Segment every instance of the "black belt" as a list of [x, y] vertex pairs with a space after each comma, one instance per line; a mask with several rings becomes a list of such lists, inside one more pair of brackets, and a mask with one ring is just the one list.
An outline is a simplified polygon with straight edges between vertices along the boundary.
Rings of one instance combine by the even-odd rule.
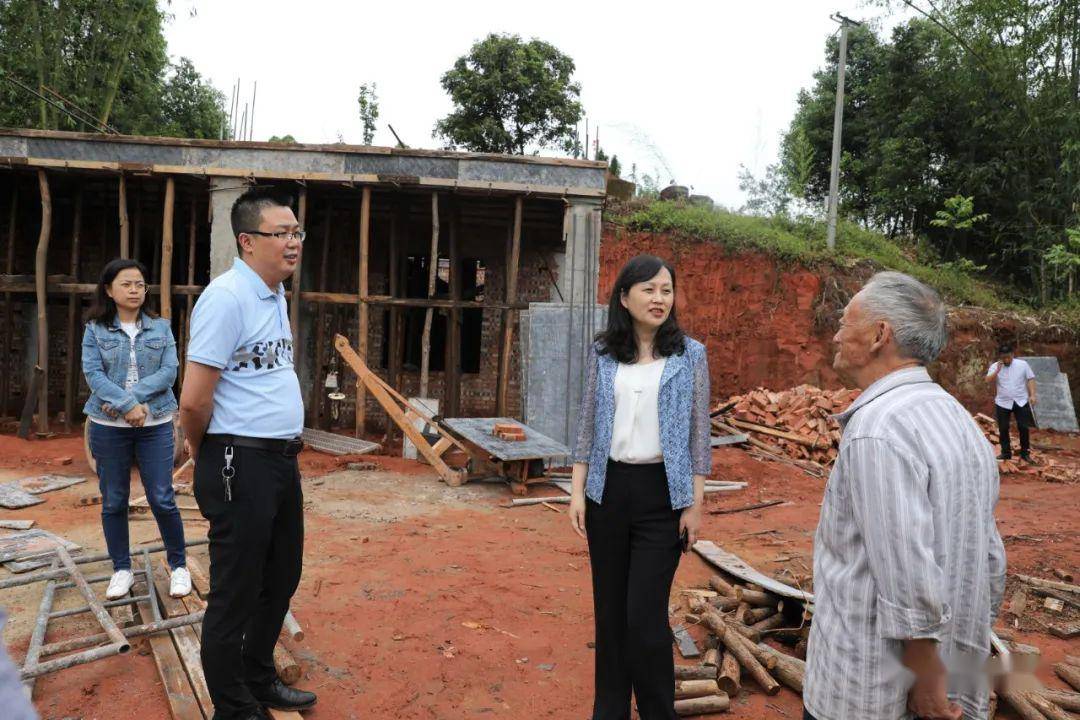
[[227, 446], [229, 445], [264, 450], [281, 454], [287, 457], [295, 457], [302, 451], [304, 444], [300, 437], [295, 437], [287, 440], [250, 437], [225, 434], [206, 434], [205, 440], [217, 442]]

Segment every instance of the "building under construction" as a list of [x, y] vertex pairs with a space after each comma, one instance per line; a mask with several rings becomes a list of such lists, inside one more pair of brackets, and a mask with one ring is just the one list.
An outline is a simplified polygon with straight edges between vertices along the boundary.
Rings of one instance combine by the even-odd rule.
[[[191, 308], [209, 280], [230, 267], [237, 250], [228, 215], [233, 201], [251, 184], [273, 183], [292, 190], [297, 217], [307, 233], [301, 267], [288, 285], [297, 371], [305, 394], [307, 426], [353, 433], [389, 428], [380, 407], [362, 391], [341, 364], [332, 344], [335, 333], [346, 335], [368, 365], [403, 395], [437, 398], [442, 416], [523, 416], [527, 338], [519, 337], [519, 315], [540, 302], [560, 308], [572, 329], [544, 341], [565, 349], [567, 376], [596, 322], [594, 317], [601, 206], [605, 194], [606, 164], [590, 161], [351, 146], [229, 142], [0, 129], [0, 234], [3, 238], [0, 407], [5, 418], [36, 416], [37, 433], [79, 422], [88, 390], [81, 376], [79, 352], [85, 314], [103, 264], [116, 257], [134, 257], [150, 268], [151, 307], [171, 320], [183, 368]], [[557, 427], [568, 427], [572, 404], [563, 384]]]

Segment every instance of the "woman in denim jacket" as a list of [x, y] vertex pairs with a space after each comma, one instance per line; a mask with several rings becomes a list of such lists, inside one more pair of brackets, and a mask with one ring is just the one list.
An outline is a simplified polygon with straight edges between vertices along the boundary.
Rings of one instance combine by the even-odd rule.
[[674, 720], [674, 669], [668, 613], [669, 594], [681, 553], [695, 542], [700, 525], [705, 480], [711, 469], [708, 370], [704, 345], [685, 336], [675, 317], [675, 270], [660, 258], [644, 255], [633, 258], [620, 271], [611, 294], [607, 329], [598, 335], [589, 357], [587, 384], [582, 398], [578, 435], [574, 450], [570, 518], [574, 530], [588, 541], [593, 582], [595, 627], [595, 695], [592, 720], [623, 720], [629, 717], [632, 691], [642, 720]]
[[142, 483], [167, 551], [167, 559], [172, 570], [169, 594], [179, 598], [191, 592], [190, 576], [186, 568], [184, 532], [181, 517], [175, 501], [171, 478], [174, 454], [173, 418], [178, 406], [172, 389], [179, 364], [169, 321], [155, 317], [143, 308], [147, 293], [146, 268], [136, 260], [114, 259], [104, 267], [82, 343], [82, 369], [91, 392], [83, 411], [88, 416], [90, 450], [96, 462], [102, 501], [102, 525], [114, 572], [105, 595], [110, 601], [127, 595], [133, 583], [129, 550], [128, 511], [132, 461], [137, 461]]

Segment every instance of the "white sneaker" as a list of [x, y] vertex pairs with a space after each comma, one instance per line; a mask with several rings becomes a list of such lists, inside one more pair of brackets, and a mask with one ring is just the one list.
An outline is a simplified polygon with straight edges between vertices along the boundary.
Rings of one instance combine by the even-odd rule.
[[174, 598], [179, 598], [187, 596], [191, 592], [192, 586], [190, 574], [186, 567], [180, 567], [173, 570], [171, 574], [170, 587], [170, 596]]
[[128, 594], [133, 586], [134, 580], [133, 573], [129, 570], [119, 570], [114, 573], [106, 591], [106, 599], [113, 600], [119, 599]]

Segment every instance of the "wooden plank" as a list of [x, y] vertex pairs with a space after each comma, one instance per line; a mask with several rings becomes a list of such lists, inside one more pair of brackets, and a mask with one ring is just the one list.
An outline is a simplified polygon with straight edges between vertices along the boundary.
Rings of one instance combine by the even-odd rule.
[[[299, 362], [302, 354], [298, 350], [300, 346], [300, 336], [299, 313], [303, 295], [297, 295], [301, 287], [302, 265], [304, 253], [302, 247], [296, 267], [292, 276], [291, 287], [293, 294], [292, 304], [290, 308], [290, 323], [294, 346], [293, 361], [295, 370], [299, 376]], [[302, 229], [306, 227], [307, 207], [307, 187], [301, 187], [298, 202], [298, 223]]]
[[[47, 379], [49, 375], [48, 328], [46, 282], [48, 250], [51, 236], [52, 212], [52, 202], [48, 179], [44, 170], [38, 169], [38, 181], [41, 200], [41, 224], [35, 259], [36, 298], [37, 302], [37, 323], [38, 341], [36, 365], [41, 368], [43, 377]], [[43, 381], [38, 386], [38, 418], [37, 425], [39, 434], [46, 435], [49, 429], [48, 404], [48, 383]]]
[[[192, 625], [169, 630], [178, 654], [182, 662], [197, 701], [205, 717], [212, 718], [214, 711], [201, 662], [201, 647], [199, 633]], [[185, 601], [169, 596], [169, 581], [167, 573], [168, 567], [164, 558], [161, 558], [161, 564], [154, 567], [154, 581], [165, 618], [181, 617], [190, 613]]]
[[[358, 327], [357, 354], [366, 364], [368, 356], [368, 333], [369, 325], [368, 304], [364, 299], [368, 294], [368, 283], [371, 203], [371, 187], [365, 186], [362, 191], [360, 226], [359, 274]], [[364, 384], [358, 376], [356, 383], [355, 422], [355, 436], [360, 437], [364, 429], [366, 417], [366, 390]]]
[[[438, 193], [432, 193], [431, 200], [432, 225], [431, 246], [428, 262], [428, 281], [427, 298], [434, 298], [436, 283], [438, 260], [438, 247], [440, 230]], [[428, 307], [425, 313], [421, 344], [421, 359], [419, 397], [428, 399], [429, 366], [430, 362], [431, 334], [434, 308]]]
[[163, 211], [160, 271], [160, 316], [166, 319], [172, 319], [171, 277], [172, 273], [172, 261], [174, 245], [174, 234], [173, 230], [175, 207], [175, 181], [174, 177], [168, 177], [166, 181]]
[[[500, 345], [499, 368], [497, 384], [495, 415], [503, 416], [507, 415], [507, 402], [513, 347], [513, 333], [517, 315], [513, 309], [502, 311], [502, 337]], [[505, 297], [507, 305], [512, 305], [517, 302], [517, 289], [523, 215], [523, 197], [519, 195], [515, 199], [513, 226], [507, 257], [505, 273], [506, 293]]]
[[[188, 676], [173, 643], [171, 636], [165, 633], [158, 633], [147, 637], [169, 704], [172, 720], [206, 720], [194, 693]], [[154, 618], [148, 601], [144, 600], [138, 603], [142, 623], [153, 622]], [[133, 591], [138, 595], [146, 595], [147, 589], [144, 580], [138, 580]]]
[[208, 598], [210, 590], [210, 585], [209, 574], [204, 567], [200, 559], [192, 556], [189, 554], [186, 559], [186, 564], [192, 579], [193, 589], [204, 599]]
[[[74, 412], [75, 398], [78, 391], [78, 381], [79, 375], [76, 357], [81, 347], [81, 342], [78, 335], [79, 327], [79, 310], [81, 302], [76, 293], [69, 295], [68, 307], [67, 340], [66, 355], [64, 407], [64, 433], [71, 433], [72, 417]], [[84, 197], [83, 189], [80, 184], [76, 191], [72, 232], [71, 259], [71, 273], [73, 277], [77, 275], [79, 264], [80, 245]]]
[[811, 603], [813, 602], [813, 594], [802, 591], [775, 580], [759, 572], [747, 564], [738, 557], [724, 550], [713, 542], [706, 540], [698, 540], [692, 548], [706, 561], [732, 575], [746, 581], [760, 586], [780, 596]]
[[127, 185], [125, 176], [122, 171], [119, 176], [118, 205], [120, 248], [120, 258], [128, 258], [130, 255], [129, 226], [127, 196]]
[[[570, 449], [561, 443], [511, 418], [497, 417], [495, 418], [447, 418], [442, 421], [443, 426], [502, 461], [514, 461], [566, 456], [570, 454]], [[493, 435], [494, 426], [500, 423], [513, 423], [524, 428], [526, 435], [526, 441], [505, 441]]]

